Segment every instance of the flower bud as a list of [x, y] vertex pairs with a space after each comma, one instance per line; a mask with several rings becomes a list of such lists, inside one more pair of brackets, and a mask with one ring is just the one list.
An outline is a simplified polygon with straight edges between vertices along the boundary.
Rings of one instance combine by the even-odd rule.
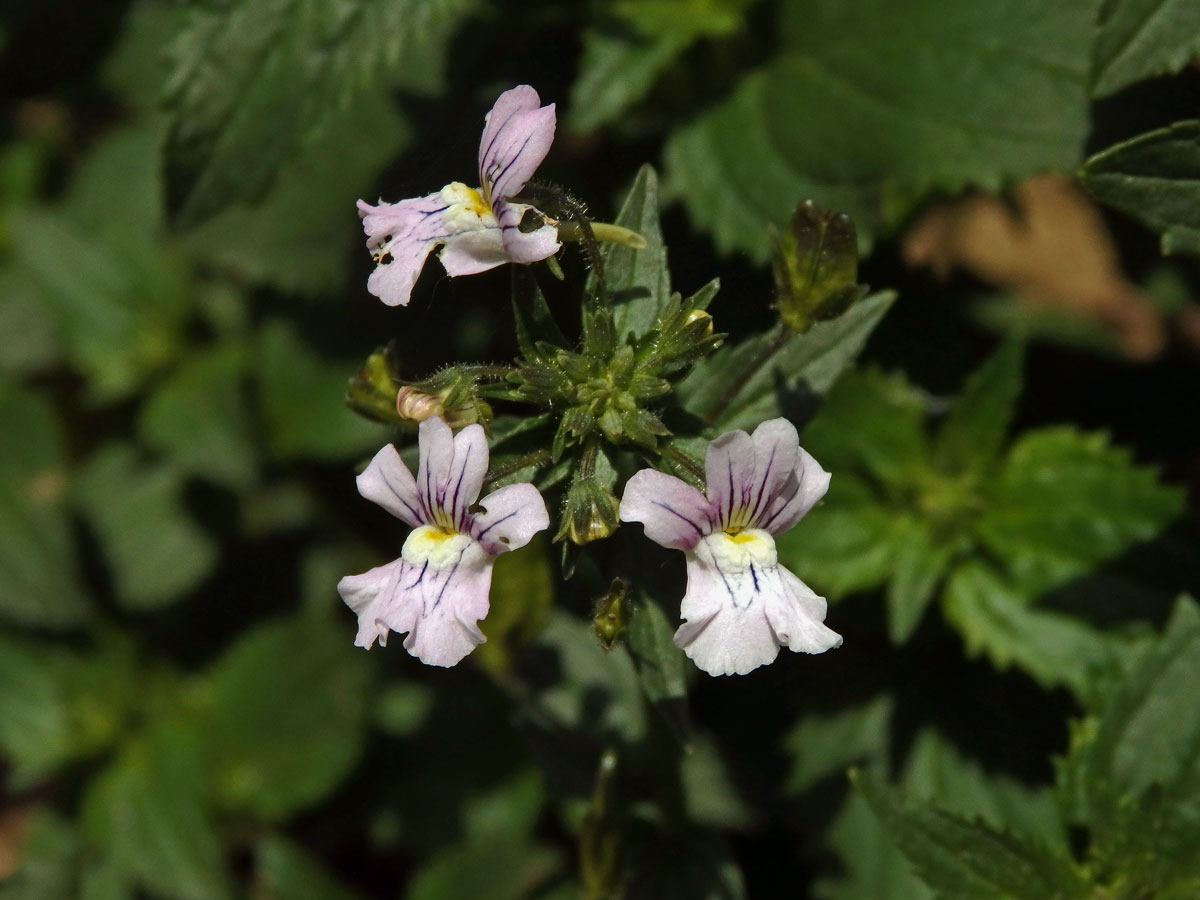
[[445, 410], [442, 399], [435, 395], [425, 393], [409, 385], [405, 385], [399, 391], [396, 398], [396, 411], [400, 418], [412, 422], [419, 423], [433, 416], [444, 416]]
[[567, 538], [575, 544], [582, 545], [595, 540], [606, 538], [618, 527], [619, 502], [610, 489], [594, 477], [577, 479], [569, 488], [560, 528], [555, 539], [560, 540]]
[[592, 628], [603, 649], [610, 652], [624, 635], [629, 623], [630, 605], [628, 598], [629, 582], [619, 577], [614, 579], [608, 591], [597, 599], [593, 611]]
[[810, 201], [797, 206], [785, 231], [771, 230], [772, 268], [776, 284], [778, 309], [783, 325], [794, 332], [806, 332], [815, 322], [837, 317], [866, 293], [866, 288], [857, 284], [858, 257], [856, 231], [852, 221], [847, 215], [819, 209]]
[[695, 323], [701, 322], [705, 323], [701, 336], [706, 338], [712, 336], [714, 332], [712, 316], [707, 311], [699, 309], [694, 309], [685, 316], [684, 325], [685, 328], [691, 326]]

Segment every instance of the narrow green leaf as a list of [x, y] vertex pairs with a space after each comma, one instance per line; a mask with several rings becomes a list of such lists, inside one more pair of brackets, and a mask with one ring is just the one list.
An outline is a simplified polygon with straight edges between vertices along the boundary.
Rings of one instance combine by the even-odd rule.
[[1089, 192], [1100, 201], [1133, 217], [1149, 228], [1161, 234], [1161, 249], [1164, 254], [1183, 253], [1200, 256], [1200, 121], [1188, 120], [1117, 144], [1089, 158], [1079, 172], [1080, 179]]
[[76, 501], [97, 534], [114, 582], [118, 601], [128, 609], [143, 610], [158, 608], [175, 602], [207, 575], [217, 561], [217, 550], [212, 539], [194, 523], [183, 506], [183, 475], [171, 466], [142, 462], [133, 448], [115, 443], [101, 450], [87, 463], [74, 490]]
[[653, 327], [671, 293], [666, 247], [663, 242], [659, 219], [658, 178], [652, 166], [644, 165], [639, 170], [614, 223], [639, 233], [646, 241], [646, 247], [638, 250], [615, 244], [607, 244], [601, 249], [609, 293], [614, 309], [614, 321], [617, 340], [622, 343], [629, 332], [639, 336]]
[[1200, 53], [1200, 7], [1188, 0], [1111, 0], [1104, 4], [1093, 53], [1092, 91], [1095, 96], [1106, 96], [1142, 79], [1178, 72]]
[[972, 822], [933, 806], [912, 804], [870, 772], [858, 771], [852, 775], [852, 780], [891, 835], [896, 844], [912, 863], [923, 880], [936, 891], [959, 900], [1045, 900], [1050, 897], [1075, 897], [1082, 888], [1081, 878], [1065, 859], [1054, 855], [1031, 840], [1002, 832], [980, 822]]
[[168, 86], [171, 119], [166, 148], [168, 205], [178, 223], [195, 224], [236, 202], [261, 198], [299, 147], [321, 134], [358, 95], [395, 80], [409, 61], [432, 62], [419, 56], [428, 45], [440, 46], [473, 6], [472, 0], [358, 0], [348, 4], [333, 0], [249, 0], [233, 5], [191, 4], [189, 24], [172, 46], [173, 74]]
[[547, 344], [563, 348], [571, 346], [555, 322], [544, 295], [532, 271], [528, 267], [514, 266], [512, 272], [512, 299], [518, 344], [522, 357], [528, 362], [536, 362], [544, 358], [543, 349]]
[[771, 335], [755, 337], [736, 345], [728, 345], [697, 365], [676, 388], [681, 404], [691, 409], [717, 411], [711, 425], [718, 431], [740, 428], [750, 430], [763, 421], [783, 415], [801, 422], [811, 417], [819, 397], [827, 393], [846, 367], [858, 356], [870, 334], [896, 297], [892, 292], [882, 292], [862, 300], [837, 319], [819, 323], [803, 334], [789, 334], [773, 353]]
[[969, 562], [956, 569], [946, 584], [944, 610], [947, 618], [961, 634], [969, 655], [985, 654], [999, 670], [1015, 665], [1047, 689], [1066, 685], [1081, 700], [1093, 699], [1102, 676], [1110, 674], [1116, 669], [1120, 643], [1075, 617], [1030, 605], [1029, 599], [980, 562]]
[[0, 481], [0, 616], [8, 620], [47, 627], [60, 627], [79, 622], [88, 616], [88, 607], [76, 574], [75, 551], [62, 505], [66, 476], [57, 424], [49, 404], [16, 383], [0, 380]]
[[681, 742], [687, 745], [692, 737], [687, 707], [686, 658], [673, 641], [674, 628], [659, 605], [643, 594], [635, 606], [628, 631], [626, 644], [635, 664], [641, 686], [647, 698], [657, 707]]
[[362, 750], [366, 713], [368, 668], [366, 655], [352, 645], [349, 632], [341, 633], [326, 620], [306, 617], [265, 624], [243, 636], [205, 675], [198, 690], [203, 703], [199, 734], [212, 768], [218, 802], [224, 807], [268, 820], [278, 820], [323, 798], [355, 764]]
[[969, 376], [938, 434], [936, 449], [938, 465], [952, 472], [988, 468], [1001, 451], [1009, 427], [1015, 414], [1017, 401], [1022, 385], [1023, 347], [1017, 340], [1008, 340], [982, 365]]

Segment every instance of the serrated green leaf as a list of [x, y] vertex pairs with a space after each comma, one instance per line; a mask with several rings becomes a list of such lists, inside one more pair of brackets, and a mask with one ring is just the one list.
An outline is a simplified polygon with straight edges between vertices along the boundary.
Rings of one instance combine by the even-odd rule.
[[207, 575], [218, 559], [214, 541], [194, 523], [183, 506], [183, 475], [173, 467], [142, 462], [134, 448], [116, 443], [100, 451], [84, 466], [74, 490], [74, 498], [98, 537], [115, 586], [118, 602], [129, 610], [152, 610], [177, 601]]
[[[676, 389], [680, 402], [689, 409], [701, 410], [717, 431], [739, 428], [750, 431], [763, 421], [782, 415], [801, 422], [810, 417], [818, 397], [824, 395], [861, 351], [868, 337], [896, 297], [894, 293], [884, 292], [865, 298], [837, 319], [819, 323], [803, 334], [788, 333], [772, 353], [775, 331], [734, 345], [727, 345], [697, 365]], [[740, 374], [750, 371], [749, 378]]]
[[1145, 652], [1099, 708], [1094, 719], [1078, 735], [1066, 764], [1066, 782], [1074, 789], [1074, 807], [1094, 828], [1106, 830], [1105, 820], [1121, 806], [1138, 799], [1153, 786], [1171, 791], [1189, 787], [1194, 801], [1200, 794], [1200, 782], [1194, 766], [1200, 751], [1200, 707], [1195, 702], [1196, 685], [1200, 683], [1200, 608], [1192, 599], [1180, 599], [1162, 637]]
[[936, 891], [959, 900], [1045, 900], [1049, 897], [1074, 897], [1082, 888], [1081, 879], [1067, 860], [1050, 852], [1031, 840], [999, 831], [978, 821], [973, 822], [934, 806], [913, 804], [870, 772], [860, 770], [852, 777], [855, 785], [926, 883]]
[[618, 25], [601, 25], [585, 30], [582, 36], [583, 47], [579, 62], [579, 73], [571, 88], [569, 111], [566, 124], [571, 131], [582, 133], [591, 131], [616, 121], [624, 111], [644, 97], [658, 76], [686, 47], [691, 40], [675, 32], [646, 36]]
[[84, 800], [83, 823], [90, 842], [107, 856], [109, 861], [155, 895], [172, 900], [223, 900], [231, 896], [218, 837], [204, 807], [203, 765], [193, 731], [169, 723], [156, 728], [148, 738], [131, 742], [117, 759], [90, 782]]
[[107, 644], [86, 655], [53, 645], [0, 638], [0, 746], [9, 766], [8, 781], [13, 788], [24, 788], [37, 783], [69, 763], [89, 756], [108, 746], [119, 736], [135, 692], [136, 678], [128, 646], [123, 643]]
[[[640, 168], [615, 220], [615, 224], [635, 231], [646, 240], [645, 248], [638, 250], [616, 244], [606, 244], [601, 251], [607, 285], [613, 308], [613, 319], [617, 340], [622, 343], [629, 332], [639, 336], [652, 329], [671, 293], [666, 248], [663, 241], [659, 220], [658, 178], [652, 167], [645, 165]], [[594, 278], [588, 283], [594, 290]]]
[[358, 95], [394, 80], [406, 64], [427, 45], [443, 43], [473, 5], [472, 0], [361, 0], [249, 0], [231, 6], [192, 3], [190, 21], [172, 47], [173, 74], [167, 90], [171, 119], [166, 148], [169, 206], [178, 222], [193, 225], [234, 203], [263, 197], [283, 165], [304, 144], [321, 134]]
[[1015, 414], [1017, 401], [1022, 385], [1023, 347], [1017, 340], [1007, 340], [994, 354], [969, 376], [937, 435], [936, 450], [938, 464], [949, 471], [987, 468], [1000, 453], [1009, 427]]
[[969, 562], [955, 570], [949, 579], [944, 594], [944, 613], [961, 635], [969, 655], [985, 654], [999, 670], [1015, 665], [1047, 689], [1066, 685], [1082, 701], [1094, 697], [1101, 676], [1114, 672], [1121, 649], [1119, 642], [1073, 616], [1032, 606], [1029, 600], [982, 563]]
[[837, 468], [843, 474], [851, 467], [869, 476], [875, 483], [903, 492], [911, 490], [919, 469], [926, 464], [929, 451], [925, 430], [925, 400], [901, 373], [885, 373], [873, 367], [847, 370], [829, 391], [817, 414], [804, 430], [803, 441], [805, 447], [828, 468]]
[[1149, 228], [1161, 234], [1161, 249], [1164, 254], [1183, 253], [1200, 256], [1200, 121], [1190, 120], [1141, 135], [1109, 148], [1089, 158], [1079, 172], [1080, 179], [1089, 192], [1100, 201], [1133, 217]]
[[356, 900], [360, 895], [339, 883], [299, 846], [279, 835], [269, 835], [258, 841], [255, 850], [256, 866], [252, 896], [257, 900]]
[[0, 379], [0, 479], [0, 616], [8, 620], [47, 627], [60, 627], [83, 621], [89, 610], [76, 573], [75, 550], [62, 506], [66, 474], [64, 469], [57, 423], [48, 404], [35, 394], [23, 391], [20, 385]]
[[234, 343], [225, 343], [201, 350], [154, 390], [142, 408], [138, 421], [139, 433], [149, 445], [164, 452], [182, 470], [233, 488], [247, 488], [257, 477], [257, 456], [246, 389], [246, 354], [243, 347]]
[[218, 802], [225, 807], [270, 821], [282, 818], [322, 799], [352, 768], [362, 751], [367, 701], [368, 663], [365, 654], [351, 645], [349, 632], [341, 633], [326, 620], [306, 617], [265, 624], [243, 636], [205, 675], [198, 690], [204, 706], [200, 716], [202, 745], [212, 768]]
[[276, 459], [344, 460], [353, 456], [372, 452], [387, 441], [388, 429], [353, 414], [344, 404], [347, 379], [357, 368], [353, 363], [340, 364], [323, 359], [301, 337], [293, 325], [280, 319], [266, 321], [260, 334], [255, 368], [258, 379], [267, 446]]
[[347, 210], [354, 197], [369, 195], [375, 174], [408, 140], [412, 130], [393, 108], [390, 98], [381, 93], [370, 93], [356, 99], [349, 108], [336, 114], [324, 135], [307, 144], [278, 175], [271, 190], [254, 207], [238, 206], [226, 209], [188, 234], [184, 243], [192, 253], [230, 269], [254, 284], [265, 283], [294, 294], [312, 295], [337, 289], [344, 283], [347, 256], [353, 247], [361, 247], [361, 233], [347, 225]]
[[1133, 465], [1126, 450], [1112, 447], [1104, 433], [1084, 434], [1063, 426], [1025, 433], [1013, 446], [997, 475], [984, 485], [989, 496], [984, 509], [972, 524], [972, 531], [985, 546], [1002, 560], [1017, 587], [1033, 595], [1088, 571], [1092, 566], [1152, 537], [1183, 510], [1179, 490], [1161, 485], [1154, 470]]
[[941, 542], [928, 523], [907, 519], [908, 526], [892, 539], [896, 547], [891, 578], [887, 591], [889, 639], [895, 644], [903, 644], [913, 634], [932, 600], [956, 551], [954, 544]]
[[886, 758], [894, 700], [886, 695], [880, 695], [865, 703], [828, 715], [807, 715], [786, 735], [784, 745], [792, 761], [786, 789], [793, 793], [803, 792], [824, 778], [834, 774], [841, 776], [849, 765], [866, 761], [883, 762]]
[[1071, 169], [1079, 159], [1088, 129], [1088, 79], [1096, 0], [1074, 0], [1050, 5], [1034, 0], [952, 7], [940, 0], [896, 4], [881, 0], [793, 0], [783, 5], [780, 54], [764, 68], [746, 77], [730, 96], [670, 137], [666, 150], [667, 180], [697, 223], [711, 231], [721, 250], [741, 250], [763, 260], [762, 228], [768, 221], [781, 225], [796, 202], [806, 200], [850, 214], [865, 237], [904, 215], [914, 201], [931, 189], [957, 190], [971, 184], [993, 188], [1043, 169]]
[[1200, 54], [1200, 8], [1187, 0], [1109, 0], [1103, 7], [1093, 53], [1092, 91], [1095, 96], [1106, 96], [1142, 79], [1177, 72]]

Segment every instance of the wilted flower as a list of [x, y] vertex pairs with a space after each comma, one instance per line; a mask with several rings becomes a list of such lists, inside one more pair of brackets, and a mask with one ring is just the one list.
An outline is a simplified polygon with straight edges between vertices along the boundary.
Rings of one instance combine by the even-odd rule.
[[466, 426], [455, 437], [444, 420], [433, 416], [419, 425], [419, 465], [416, 479], [390, 443], [379, 451], [357, 481], [359, 493], [413, 527], [397, 560], [359, 575], [341, 578], [337, 589], [348, 606], [358, 614], [359, 628], [355, 644], [369, 649], [376, 641], [385, 646], [389, 630], [408, 633], [403, 646], [414, 656], [431, 665], [453, 666], [486, 639], [476, 624], [488, 614], [492, 566], [496, 555], [526, 545], [535, 533], [548, 527], [549, 519], [544, 502], [532, 483], [503, 486], [476, 503], [488, 466], [489, 452], [482, 426]]
[[[373, 206], [361, 200], [357, 204], [368, 239], [366, 244], [378, 265], [368, 280], [368, 290], [388, 305], [406, 305], [429, 252], [442, 246], [439, 259], [451, 277], [482, 272], [508, 262], [532, 263], [553, 255], [561, 247], [554, 222], [528, 205], [511, 201], [525, 186], [546, 155], [554, 137], [556, 122], [555, 105], [539, 106], [540, 98], [532, 87], [522, 85], [502, 93], [487, 116], [478, 155], [480, 187], [476, 189], [457, 181], [429, 196]], [[532, 222], [524, 221], [527, 212], [532, 212]]]
[[711, 443], [707, 452], [705, 494], [675, 477], [650, 469], [639, 471], [628, 481], [620, 506], [620, 519], [644, 523], [646, 536], [660, 544], [686, 553], [688, 582], [681, 609], [682, 623], [673, 639], [701, 669], [713, 675], [744, 674], [775, 659], [781, 645], [797, 652], [819, 653], [841, 645], [841, 637], [823, 624], [827, 603], [778, 562], [773, 536], [791, 528], [825, 494], [831, 476], [799, 445], [796, 429], [784, 418], [763, 422], [751, 436], [740, 430], [725, 433]]

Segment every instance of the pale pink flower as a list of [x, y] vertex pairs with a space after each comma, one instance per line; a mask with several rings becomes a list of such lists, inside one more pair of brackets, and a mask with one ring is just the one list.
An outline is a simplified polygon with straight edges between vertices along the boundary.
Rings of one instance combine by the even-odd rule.
[[684, 620], [673, 640], [703, 670], [713, 675], [744, 674], [773, 661], [782, 645], [795, 652], [820, 653], [840, 645], [843, 639], [823, 624], [828, 604], [778, 562], [774, 536], [794, 526], [826, 492], [831, 477], [799, 444], [796, 428], [784, 418], [763, 422], [751, 436], [740, 430], [725, 433], [711, 443], [706, 454], [706, 489], [704, 493], [673, 476], [650, 469], [639, 471], [627, 483], [619, 509], [622, 521], [642, 522], [647, 537], [663, 546], [685, 552], [688, 582], [680, 612]]
[[488, 612], [492, 566], [496, 555], [527, 545], [535, 533], [548, 527], [549, 519], [543, 499], [531, 483], [504, 486], [476, 502], [487, 472], [489, 452], [482, 426], [473, 423], [455, 435], [441, 418], [431, 417], [419, 425], [419, 464], [416, 479], [390, 443], [379, 451], [357, 481], [359, 493], [413, 527], [398, 559], [362, 574], [342, 578], [337, 589], [348, 606], [358, 615], [357, 645], [369, 649], [376, 641], [385, 646], [389, 631], [408, 632], [403, 645], [410, 654], [433, 666], [453, 666], [486, 639], [477, 624]]
[[[556, 125], [555, 104], [543, 106], [535, 89], [523, 84], [501, 94], [486, 118], [478, 156], [480, 188], [473, 188], [457, 181], [426, 197], [373, 206], [359, 199], [357, 204], [371, 253], [378, 266], [368, 279], [368, 290], [388, 305], [407, 305], [414, 285], [430, 252], [441, 246], [438, 258], [450, 276], [476, 274], [509, 262], [532, 263], [553, 255], [560, 247], [555, 223], [528, 205], [511, 201], [531, 178], [553, 142]], [[529, 209], [545, 223], [523, 231], [520, 226]]]

